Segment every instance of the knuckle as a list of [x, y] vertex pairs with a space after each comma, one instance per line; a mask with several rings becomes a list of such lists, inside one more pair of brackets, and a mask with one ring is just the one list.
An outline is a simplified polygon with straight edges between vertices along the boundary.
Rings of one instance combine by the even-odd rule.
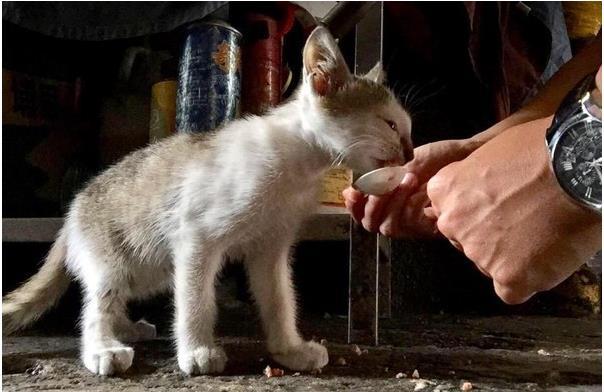
[[515, 304], [515, 299], [516, 297], [511, 289], [505, 285], [502, 284], [495, 280], [494, 280], [493, 284], [496, 295], [505, 303], [509, 305]]
[[443, 180], [440, 176], [439, 174], [438, 174], [434, 176], [427, 182], [427, 186], [426, 190], [429, 198], [433, 201], [438, 197], [443, 186]]
[[364, 211], [365, 216], [370, 217], [372, 217], [376, 215], [377, 213], [378, 212], [376, 203], [373, 201], [372, 201], [365, 204]]
[[449, 188], [452, 181], [452, 175], [458, 163], [459, 162], [453, 162], [439, 170], [428, 182], [427, 186], [428, 194], [436, 192], [437, 195], [439, 191], [442, 192]]
[[505, 303], [509, 305], [515, 305], [523, 303], [532, 295], [530, 290], [527, 289], [523, 278], [513, 274], [502, 274], [498, 272], [493, 276], [495, 291], [498, 297]]
[[509, 272], [504, 269], [500, 268], [493, 274], [493, 278], [500, 286], [505, 287], [508, 291], [512, 287], [519, 285], [519, 281], [515, 275]]
[[448, 214], [444, 214], [439, 217], [438, 218], [436, 223], [439, 230], [442, 234], [449, 238], [455, 231], [454, 225]]
[[380, 234], [386, 237], [392, 237], [394, 236], [394, 232], [392, 231], [390, 227], [386, 227], [380, 226], [379, 233], [380, 231]]
[[368, 231], [371, 232], [377, 232], [379, 226], [377, 225], [375, 220], [368, 217], [364, 217], [361, 222], [363, 227]]
[[502, 301], [508, 305], [516, 305], [522, 303], [522, 301], [517, 296], [507, 291], [499, 295], [499, 297]]
[[464, 252], [467, 258], [468, 258], [478, 265], [480, 267], [484, 269], [484, 264], [486, 264], [482, 259], [482, 253], [474, 246], [467, 246], [465, 247], [464, 248]]
[[397, 235], [397, 231], [391, 220], [388, 220], [380, 225], [379, 230], [379, 232], [383, 235], [387, 237], [393, 237]]
[[428, 193], [433, 192], [437, 192], [445, 188], [449, 181], [448, 170], [449, 172], [448, 166], [438, 171], [428, 182]]

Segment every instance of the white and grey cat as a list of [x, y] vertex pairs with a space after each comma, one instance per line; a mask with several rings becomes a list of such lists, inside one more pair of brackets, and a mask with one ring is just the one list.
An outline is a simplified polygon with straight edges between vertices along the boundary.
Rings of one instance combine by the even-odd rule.
[[277, 362], [293, 370], [309, 370], [324, 367], [328, 362], [328, 352], [321, 344], [302, 340], [296, 326], [296, 307], [289, 263], [290, 248], [302, 223], [316, 209], [317, 191], [324, 173], [332, 164], [343, 162], [355, 170], [363, 172], [383, 166], [385, 162], [410, 160], [412, 153], [410, 138], [411, 119], [390, 91], [382, 85], [383, 73], [379, 64], [364, 77], [356, 77], [351, 74], [334, 40], [325, 28], [319, 27], [308, 37], [303, 54], [303, 81], [294, 98], [264, 116], [254, 116], [234, 121], [210, 135], [178, 134], [133, 153], [92, 180], [74, 199], [64, 225], [39, 272], [18, 289], [3, 298], [2, 320], [5, 333], [10, 333], [31, 323], [57, 302], [70, 283], [71, 275], [83, 286], [84, 306], [82, 317], [82, 361], [91, 372], [106, 375], [125, 371], [131, 366], [134, 353], [125, 343], [155, 337], [155, 327], [142, 320], [131, 322], [126, 313], [127, 301], [143, 299], [170, 288], [174, 291], [175, 305], [174, 331], [179, 368], [189, 375], [222, 372], [227, 361], [224, 351], [214, 343], [215, 281], [227, 255], [244, 259], [252, 292], [258, 305], [270, 353]]

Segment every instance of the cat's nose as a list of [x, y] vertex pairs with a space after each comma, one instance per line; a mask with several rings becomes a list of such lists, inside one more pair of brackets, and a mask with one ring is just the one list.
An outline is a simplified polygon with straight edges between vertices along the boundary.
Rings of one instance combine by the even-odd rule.
[[404, 162], [408, 162], [414, 159], [414, 151], [413, 146], [411, 140], [405, 138], [401, 138], [400, 142], [401, 142], [402, 153]]

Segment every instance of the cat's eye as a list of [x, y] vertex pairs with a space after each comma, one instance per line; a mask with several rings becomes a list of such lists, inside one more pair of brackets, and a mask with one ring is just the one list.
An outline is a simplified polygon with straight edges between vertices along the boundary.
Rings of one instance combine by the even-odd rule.
[[386, 120], [386, 119], [384, 120], [387, 124], [392, 130], [397, 131], [397, 126], [395, 122], [390, 120]]

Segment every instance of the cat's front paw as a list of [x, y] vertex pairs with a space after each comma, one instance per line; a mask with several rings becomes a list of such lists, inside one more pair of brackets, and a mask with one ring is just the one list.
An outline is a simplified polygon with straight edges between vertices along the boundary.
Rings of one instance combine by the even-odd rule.
[[292, 370], [300, 370], [298, 371], [321, 369], [329, 362], [328, 351], [324, 346], [315, 342], [310, 341], [308, 342], [304, 342], [299, 345], [290, 348], [283, 352], [272, 353], [272, 357], [281, 364]]
[[205, 346], [201, 346], [191, 350], [184, 350], [178, 354], [178, 363], [181, 370], [188, 375], [202, 375], [216, 373], [220, 373], [224, 370], [227, 360], [226, 354], [222, 348], [217, 346], [211, 347]]
[[109, 376], [118, 373], [122, 373], [129, 369], [133, 362], [134, 352], [132, 348], [125, 346], [116, 346], [87, 351], [84, 352], [83, 357], [84, 365], [93, 373], [104, 376]]

